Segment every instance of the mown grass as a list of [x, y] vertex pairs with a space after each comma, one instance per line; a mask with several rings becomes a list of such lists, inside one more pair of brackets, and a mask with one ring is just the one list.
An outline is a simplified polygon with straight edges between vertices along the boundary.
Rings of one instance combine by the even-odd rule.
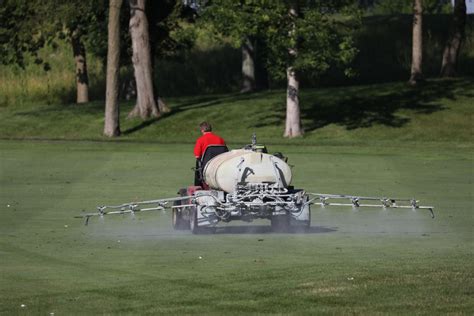
[[[291, 140], [282, 139], [285, 91], [277, 90], [244, 95], [229, 94], [166, 98], [173, 111], [160, 119], [146, 122], [124, 119], [133, 103], [122, 103], [122, 138], [112, 141], [101, 136], [103, 121], [103, 102], [93, 102], [82, 106], [27, 102], [0, 107], [0, 239], [0, 314], [266, 314], [474, 314], [472, 183], [472, 107], [474, 80], [465, 78], [456, 80], [431, 80], [419, 88], [412, 88], [403, 83], [394, 83], [333, 88], [303, 89], [301, 100], [305, 137]], [[312, 229], [307, 234], [272, 234], [265, 220], [242, 226], [236, 222], [220, 227], [216, 235], [197, 236], [172, 230], [169, 213], [143, 214], [133, 219], [119, 216], [92, 220], [88, 227], [72, 216], [100, 205], [175, 196], [178, 189], [192, 183], [192, 144], [197, 136], [196, 125], [203, 120], [209, 120], [233, 148], [249, 142], [251, 133], [256, 132], [260, 142], [268, 144], [270, 152], [283, 151], [293, 168], [295, 186], [311, 192], [410, 197], [435, 206], [436, 218], [432, 220], [427, 213], [402, 210], [359, 210], [313, 207]]]
[[193, 159], [189, 144], [134, 143], [128, 142], [61, 142], [0, 140], [0, 314], [223, 314], [449, 314], [472, 314], [474, 310], [472, 174], [472, 149], [464, 147], [424, 146], [409, 148], [396, 139], [390, 146], [370, 146], [364, 145], [270, 146], [269, 151], [284, 151], [293, 166], [294, 185], [312, 192], [324, 192], [417, 197], [427, 204], [435, 205], [436, 219], [421, 211], [372, 209], [355, 211], [345, 208], [313, 208], [312, 227], [307, 234], [273, 234], [264, 220], [249, 225], [236, 222], [221, 227], [215, 235], [195, 235], [172, 231], [169, 213], [136, 215], [135, 221], [128, 216], [108, 217], [102, 221], [95, 219], [87, 226], [73, 216], [98, 205], [171, 196], [191, 182]]
[[[304, 137], [292, 140], [282, 139], [285, 113], [285, 90], [266, 91], [250, 94], [227, 94], [169, 98], [165, 99], [173, 111], [160, 118], [147, 121], [126, 118], [133, 104], [129, 102], [121, 102], [121, 128], [123, 133], [120, 141], [193, 142], [198, 135], [196, 126], [205, 119], [213, 123], [215, 130], [231, 143], [248, 143], [252, 133], [256, 132], [261, 142], [288, 144], [363, 144], [380, 143], [387, 145], [394, 141], [412, 143], [421, 142], [470, 144], [472, 140], [472, 111], [474, 84], [472, 78], [451, 80], [430, 80], [418, 88], [409, 87], [405, 82], [332, 88], [302, 89], [301, 99], [303, 127], [306, 131]], [[33, 103], [11, 105], [0, 108], [1, 139], [64, 139], [109, 140], [102, 136], [104, 109], [104, 102], [93, 102], [83, 105], [69, 105]]]

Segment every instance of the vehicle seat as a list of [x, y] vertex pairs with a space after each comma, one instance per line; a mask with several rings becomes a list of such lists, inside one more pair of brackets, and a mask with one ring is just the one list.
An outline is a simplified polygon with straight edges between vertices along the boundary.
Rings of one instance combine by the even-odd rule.
[[213, 158], [221, 154], [229, 151], [226, 145], [210, 145], [205, 149], [204, 153], [201, 158], [201, 170], [204, 170], [205, 165]]
[[209, 145], [205, 150], [200, 160], [197, 161], [196, 171], [195, 176], [195, 185], [203, 185], [203, 172], [206, 165], [211, 159], [221, 154], [229, 151], [226, 145]]

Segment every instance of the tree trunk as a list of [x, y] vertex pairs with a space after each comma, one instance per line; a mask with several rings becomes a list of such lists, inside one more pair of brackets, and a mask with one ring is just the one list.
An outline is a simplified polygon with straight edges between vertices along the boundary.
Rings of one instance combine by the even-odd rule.
[[265, 90], [269, 88], [269, 77], [268, 70], [265, 64], [268, 57], [267, 53], [265, 52], [267, 49], [266, 45], [267, 45], [263, 39], [256, 38], [254, 42], [255, 77], [255, 85], [257, 90]]
[[441, 77], [451, 77], [456, 75], [457, 62], [459, 54], [460, 48], [464, 39], [465, 35], [466, 14], [466, 4], [465, 0], [455, 0], [455, 5], [453, 15], [453, 20], [451, 25], [450, 36], [446, 44], [443, 55], [441, 70]]
[[147, 119], [151, 117], [159, 117], [160, 113], [154, 95], [152, 72], [152, 65], [150, 49], [148, 22], [145, 12], [145, 0], [129, 0], [131, 15], [129, 25], [132, 43], [132, 49], [133, 53], [132, 60], [134, 68], [134, 72], [137, 89], [137, 101], [133, 110], [129, 113], [128, 117], [140, 117], [143, 119]]
[[255, 61], [254, 63], [255, 55], [255, 51], [254, 46], [251, 40], [247, 37], [242, 44], [241, 48], [242, 52], [242, 86], [241, 93], [251, 92], [255, 90], [256, 86], [255, 79]]
[[422, 0], [414, 0], [413, 5], [413, 12], [414, 10], [413, 19], [413, 26], [412, 51], [412, 55], [411, 74], [409, 82], [411, 85], [415, 85], [423, 80], [422, 65], [423, 46], [422, 45], [423, 40], [422, 33], [422, 15], [423, 13]]
[[[295, 69], [290, 65], [287, 69], [287, 86], [286, 109], [286, 119], [284, 137], [288, 137], [291, 138], [301, 136], [303, 133], [301, 125], [299, 99], [299, 80]], [[290, 17], [295, 21], [298, 17], [298, 11], [297, 2], [294, 0], [291, 4], [289, 12]], [[290, 59], [294, 59], [297, 55], [297, 47], [290, 47], [288, 51], [289, 53]], [[292, 27], [294, 28], [289, 33], [289, 37], [295, 36], [296, 23], [294, 22]]]
[[286, 118], [285, 131], [284, 136], [291, 138], [299, 136], [303, 134], [301, 126], [300, 111], [299, 102], [299, 82], [295, 70], [291, 67], [287, 67], [287, 78], [288, 84], [287, 88], [286, 109]]
[[171, 110], [161, 97], [158, 97], [157, 100], [158, 108], [161, 113], [167, 113], [171, 111]]
[[76, 31], [72, 32], [71, 40], [75, 62], [75, 66], [76, 82], [77, 92], [76, 102], [77, 104], [89, 102], [88, 86], [89, 84], [87, 68], [86, 57], [86, 52], [80, 36]]
[[157, 39], [160, 35], [160, 29], [155, 22], [163, 18], [158, 14], [161, 12], [160, 7], [160, 1], [152, 1], [148, 3], [148, 9], [146, 12], [147, 20], [149, 21], [148, 25], [149, 37], [150, 48], [151, 60], [151, 64], [153, 88], [156, 96], [157, 96], [156, 100], [159, 112], [162, 113], [167, 113], [171, 111], [171, 110], [167, 105], [161, 97], [160, 99], [156, 84], [154, 80], [155, 76], [155, 60], [157, 43]]
[[120, 49], [120, 11], [123, 0], [110, 0], [109, 3], [108, 39], [107, 66], [106, 91], [105, 118], [104, 131], [104, 135], [110, 137], [115, 137], [120, 135], [119, 105], [118, 101], [119, 97], [119, 71]]

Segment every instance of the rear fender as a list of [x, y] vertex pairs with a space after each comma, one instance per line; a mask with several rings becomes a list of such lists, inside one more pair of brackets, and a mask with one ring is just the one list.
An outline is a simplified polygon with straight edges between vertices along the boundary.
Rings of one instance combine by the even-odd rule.
[[218, 200], [219, 192], [217, 191], [198, 190], [194, 193], [197, 210], [197, 223], [199, 227], [214, 226], [219, 222], [219, 218], [216, 213], [216, 208], [218, 205]]
[[291, 213], [292, 222], [297, 223], [301, 222], [302, 223], [307, 223], [311, 221], [311, 216], [310, 203], [308, 203], [309, 199], [308, 195], [303, 195], [301, 199], [301, 201], [298, 205], [298, 211], [294, 212]]

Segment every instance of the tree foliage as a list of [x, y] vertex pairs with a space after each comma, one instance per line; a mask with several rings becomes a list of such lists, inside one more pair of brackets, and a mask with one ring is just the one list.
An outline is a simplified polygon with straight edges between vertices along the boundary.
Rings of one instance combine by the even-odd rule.
[[195, 33], [193, 28], [190, 27], [184, 22], [193, 20], [192, 16], [193, 12], [187, 10], [183, 5], [182, 1], [178, 0], [164, 0], [160, 1], [149, 1], [147, 4], [147, 15], [150, 26], [150, 39], [152, 48], [155, 57], [159, 58], [168, 57], [175, 57], [181, 52], [188, 49], [193, 46], [195, 38]]
[[104, 0], [99, 1], [87, 0], [80, 1], [50, 0], [37, 1], [33, 0], [5, 0], [0, 10], [0, 32], [1, 62], [5, 64], [17, 64], [24, 67], [26, 55], [32, 55], [35, 59], [35, 63], [44, 64], [46, 69], [50, 66], [38, 57], [38, 51], [46, 45], [55, 45], [55, 41], [59, 39], [70, 39], [73, 35], [81, 37], [83, 41], [87, 41], [90, 47], [100, 47], [106, 44], [106, 4]]
[[207, 23], [212, 26], [212, 31], [221, 35], [236, 48], [240, 47], [247, 38], [256, 37], [264, 37], [271, 23], [270, 19], [274, 14], [275, 11], [282, 8], [278, 1], [267, 1], [247, 0], [243, 1], [223, 0], [214, 0], [202, 10], [202, 22]]
[[[374, 0], [372, 1], [360, 1], [363, 8], [367, 10], [373, 14], [380, 15], [403, 14], [411, 14], [412, 12], [413, 0]], [[446, 13], [450, 13], [451, 7], [450, 0], [424, 0], [423, 3], [424, 12], [428, 14]]]
[[[56, 28], [53, 23], [48, 23], [45, 19], [48, 13], [45, 7], [39, 2], [23, 0], [4, 0], [0, 8], [0, 61], [4, 64], [16, 64], [23, 68], [25, 65], [25, 57], [30, 55], [34, 57], [35, 63], [40, 64], [44, 62], [38, 57], [38, 51], [47, 44], [51, 44], [53, 38], [56, 33]], [[46, 71], [49, 66], [45, 66]], [[42, 21], [42, 27], [39, 26]]]
[[[255, 37], [264, 42], [265, 54], [266, 58], [265, 63], [268, 69], [275, 78], [283, 79], [286, 75], [285, 69], [290, 65], [300, 72], [305, 72], [314, 77], [319, 77], [333, 67], [347, 67], [358, 51], [353, 44], [352, 36], [354, 31], [360, 23], [360, 18], [353, 1], [336, 0], [328, 1], [298, 1], [301, 13], [296, 20], [288, 14], [289, 5], [288, 1], [277, 1], [247, 0], [243, 1], [221, 0], [216, 0], [203, 10], [205, 19], [214, 26], [214, 30], [231, 41], [235, 47], [240, 46], [246, 37]], [[289, 47], [298, 47], [298, 54], [294, 55], [288, 53]], [[350, 75], [354, 74], [350, 68], [346, 68], [345, 74]]]
[[[317, 78], [328, 71], [332, 67], [344, 67], [346, 75], [353, 75], [352, 71], [348, 66], [355, 56], [357, 52], [352, 40], [353, 30], [359, 26], [358, 16], [350, 13], [344, 5], [340, 6], [342, 2], [334, 1], [331, 6], [325, 1], [311, 3], [301, 8], [300, 17], [293, 21], [289, 15], [281, 11], [278, 16], [271, 20], [276, 21], [281, 21], [270, 29], [267, 36], [272, 58], [267, 65], [270, 71], [279, 78], [285, 76], [277, 70], [286, 66], [291, 65], [298, 71]], [[297, 47], [298, 51], [297, 55], [288, 54], [288, 47]]]
[[[4, 64], [17, 64], [24, 67], [27, 54], [35, 57], [36, 62], [40, 64], [46, 62], [38, 58], [38, 51], [46, 45], [55, 45], [56, 40], [69, 40], [72, 35], [79, 36], [86, 46], [88, 51], [102, 59], [105, 64], [107, 53], [107, 35], [108, 1], [103, 0], [4, 0], [0, 9], [0, 62]], [[190, 47], [193, 42], [193, 33], [189, 30], [182, 30], [180, 22], [187, 16], [180, 0], [166, 0], [164, 1], [151, 1], [146, 13], [150, 20], [151, 40], [157, 56], [173, 56], [181, 49]], [[131, 56], [130, 41], [128, 26], [130, 15], [128, 5], [123, 5], [120, 16], [121, 30], [121, 64], [129, 64]]]

